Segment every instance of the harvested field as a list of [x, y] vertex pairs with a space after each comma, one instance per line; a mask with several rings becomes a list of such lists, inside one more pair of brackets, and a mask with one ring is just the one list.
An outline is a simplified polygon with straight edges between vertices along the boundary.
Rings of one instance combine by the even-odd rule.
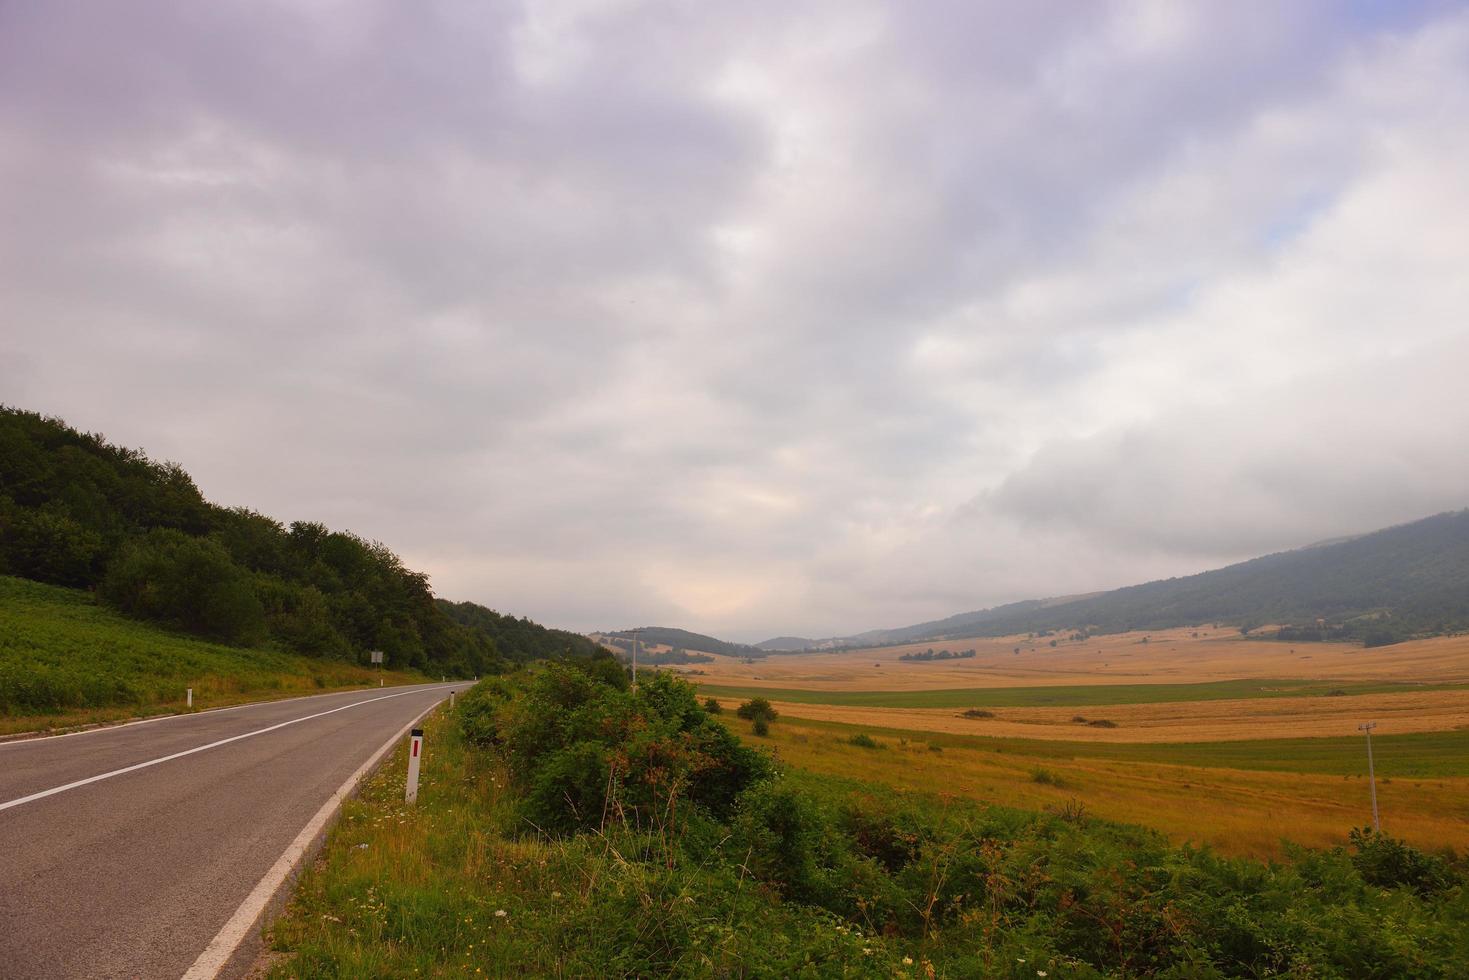
[[[700, 666], [702, 681], [715, 685], [841, 691], [904, 691], [956, 688], [1034, 687], [1039, 685], [1196, 684], [1251, 678], [1283, 677], [1339, 682], [1469, 683], [1469, 636], [1440, 637], [1375, 648], [1341, 643], [1287, 643], [1239, 636], [1238, 631], [1206, 627], [1107, 635], [1076, 641], [1060, 637], [977, 638], [828, 653], [775, 655], [749, 663], [722, 655]], [[921, 662], [900, 660], [901, 654], [929, 649], [976, 650], [975, 658]]]
[[[876, 781], [920, 792], [943, 792], [1008, 805], [1034, 808], [1057, 807], [1074, 800], [1099, 817], [1152, 826], [1175, 840], [1208, 844], [1230, 854], [1279, 857], [1285, 841], [1323, 848], [1343, 843], [1350, 828], [1370, 823], [1369, 789], [1364, 775], [1267, 771], [1175, 764], [1132, 758], [1115, 758], [1029, 753], [1024, 742], [1005, 740], [1005, 748], [970, 748], [941, 740], [938, 753], [926, 742], [881, 729], [863, 728], [879, 747], [865, 749], [849, 742], [853, 728], [784, 718], [772, 727], [770, 739], [755, 740], [773, 745], [785, 763], [816, 771]], [[1379, 774], [1378, 787], [1384, 830], [1427, 849], [1469, 849], [1469, 777], [1392, 777]], [[1097, 746], [1098, 751], [1162, 754], [1176, 747], [1186, 758], [1190, 746]], [[1343, 749], [1357, 741], [1306, 739], [1297, 743], [1307, 750], [1328, 741]], [[1276, 742], [1271, 750], [1289, 760], [1292, 743]], [[1464, 748], [1456, 735], [1448, 749], [1458, 753]], [[1048, 743], [1028, 743], [1044, 753]], [[1402, 736], [1404, 746], [1420, 736]]]
[[[1353, 734], [1360, 721], [1378, 720], [1381, 734], [1469, 729], [1469, 690], [1459, 689], [1332, 697], [1276, 697], [1109, 705], [1086, 709], [1067, 707], [1021, 707], [996, 709], [992, 718], [971, 718], [952, 708], [869, 707], [774, 701], [782, 716], [903, 730], [1068, 741], [1131, 742], [1201, 742], [1324, 737]], [[1088, 722], [1109, 721], [1117, 727], [1095, 727]], [[732, 707], [738, 698], [721, 700]]]
[[878, 708], [954, 708], [1075, 707], [1255, 699], [1310, 698], [1452, 690], [1469, 691], [1469, 685], [1368, 682], [1338, 682], [1268, 679], [1248, 679], [1197, 684], [1059, 685], [1028, 687], [981, 688], [952, 688], [911, 691], [827, 691], [790, 688], [740, 687], [700, 684], [700, 691], [716, 697], [746, 699], [756, 696], [793, 703]]

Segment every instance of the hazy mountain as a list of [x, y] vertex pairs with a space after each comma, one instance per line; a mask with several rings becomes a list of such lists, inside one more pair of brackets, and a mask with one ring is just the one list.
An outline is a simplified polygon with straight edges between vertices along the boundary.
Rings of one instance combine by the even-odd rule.
[[1363, 535], [1324, 542], [1185, 577], [1168, 579], [1085, 596], [1016, 603], [892, 630], [876, 630], [845, 639], [852, 646], [1057, 630], [1090, 629], [1105, 632], [1163, 628], [1217, 622], [1250, 628], [1264, 624], [1291, 625], [1340, 637], [1386, 642], [1418, 633], [1435, 633], [1469, 628], [1469, 510], [1443, 514]]
[[[725, 641], [706, 635], [675, 628], [659, 627], [645, 627], [639, 629], [639, 645], [666, 645], [674, 648], [739, 657], [766, 657], [766, 651], [756, 646]], [[606, 631], [592, 635], [601, 637], [620, 647], [631, 645], [631, 631]]]

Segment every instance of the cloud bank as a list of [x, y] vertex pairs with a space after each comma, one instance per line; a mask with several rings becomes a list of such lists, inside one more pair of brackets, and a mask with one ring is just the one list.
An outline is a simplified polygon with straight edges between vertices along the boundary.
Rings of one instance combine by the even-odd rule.
[[350, 528], [395, 548], [443, 593], [578, 629], [664, 622], [746, 639], [899, 625], [1020, 598], [1087, 591], [1183, 572], [1469, 505], [1469, 276], [1469, 14], [1448, 4], [836, 3], [706, 5], [628, 0], [397, 4], [54, 3], [0, 10], [0, 397], [184, 463], [213, 500]]

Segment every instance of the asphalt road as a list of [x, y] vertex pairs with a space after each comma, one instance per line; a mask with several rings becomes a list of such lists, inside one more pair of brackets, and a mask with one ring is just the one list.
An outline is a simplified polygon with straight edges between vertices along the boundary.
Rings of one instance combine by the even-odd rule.
[[[0, 979], [39, 978], [177, 978], [182, 976], [328, 798], [397, 731], [456, 687], [442, 684], [337, 693], [181, 716], [64, 737], [0, 743]], [[177, 752], [187, 755], [147, 765]]]

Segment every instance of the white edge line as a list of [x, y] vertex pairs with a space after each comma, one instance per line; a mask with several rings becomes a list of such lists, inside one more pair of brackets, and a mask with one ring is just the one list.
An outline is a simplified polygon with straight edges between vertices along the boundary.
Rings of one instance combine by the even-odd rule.
[[387, 740], [326, 802], [291, 843], [183, 976], [180, 980], [212, 980], [218, 976], [250, 933], [275, 896], [287, 883], [317, 839], [336, 815], [343, 801], [351, 795], [365, 776], [369, 774], [415, 725], [445, 700], [440, 698]]
[[[25, 745], [48, 744], [62, 738], [111, 732], [130, 727], [164, 721], [232, 711], [267, 705], [279, 705], [308, 699], [329, 697], [380, 690], [364, 687], [283, 698], [253, 701], [219, 707], [165, 714], [112, 723], [104, 723], [78, 730], [47, 734], [43, 732], [26, 732], [0, 736], [0, 749]], [[394, 685], [398, 687], [424, 687], [433, 686], [435, 682], [426, 682], [416, 685]]]
[[297, 724], [365, 705], [418, 693], [429, 693], [422, 690], [408, 690], [397, 693], [355, 702], [228, 737], [163, 756], [42, 790], [16, 799], [0, 802], [0, 812], [72, 790], [246, 739], [276, 731]]

